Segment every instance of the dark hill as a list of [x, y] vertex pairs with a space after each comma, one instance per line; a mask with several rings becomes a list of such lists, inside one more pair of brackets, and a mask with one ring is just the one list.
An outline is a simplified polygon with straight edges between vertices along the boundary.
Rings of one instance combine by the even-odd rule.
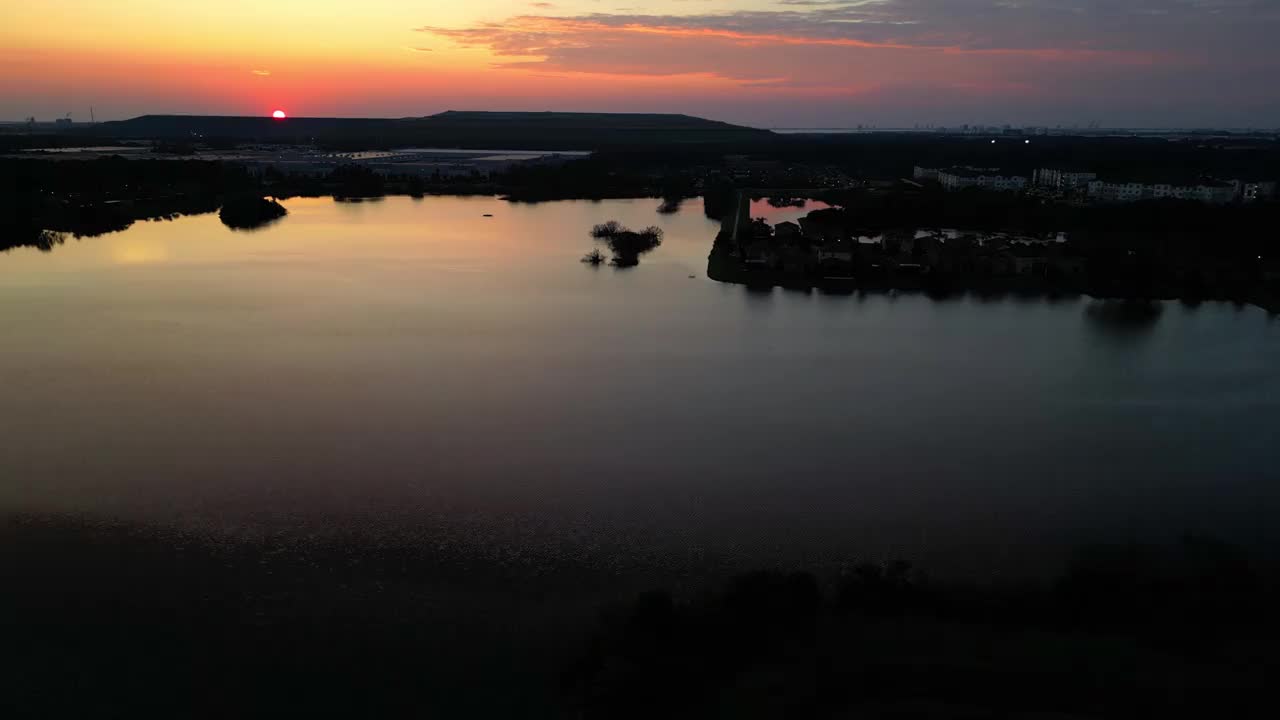
[[149, 115], [124, 121], [102, 123], [92, 130], [97, 135], [119, 139], [188, 140], [196, 138], [265, 142], [316, 143], [337, 146], [403, 146], [408, 145], [491, 148], [585, 150], [679, 144], [737, 144], [765, 141], [774, 136], [767, 131], [682, 115], [646, 114], [481, 112], [452, 111], [420, 118], [384, 119], [294, 118], [283, 120], [255, 117]]

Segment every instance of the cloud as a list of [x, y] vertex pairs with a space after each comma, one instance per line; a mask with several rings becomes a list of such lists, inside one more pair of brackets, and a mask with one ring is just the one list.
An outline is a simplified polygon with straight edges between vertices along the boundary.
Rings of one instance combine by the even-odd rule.
[[270, 76], [271, 72], [268, 70], [254, 69], [250, 71], [252, 75], [261, 76]]
[[[1280, 51], [1273, 39], [1280, 31], [1280, 3], [1268, 0], [827, 0], [780, 0], [773, 9], [669, 14], [602, 12], [568, 15], [526, 15], [457, 27], [424, 26], [416, 29], [459, 46], [487, 50], [496, 69], [649, 78], [714, 77], [736, 86], [746, 95], [867, 96], [927, 98], [933, 89], [942, 97], [984, 98], [1024, 104], [1134, 102], [1158, 86], [1186, 104], [1221, 101], [1274, 105], [1279, 91], [1265, 83], [1242, 85], [1240, 79], [1264, 77], [1280, 68]], [[1092, 96], [1094, 87], [1116, 94], [1108, 99]]]
[[894, 62], [899, 73], [927, 64], [942, 72], [958, 56], [1029, 61], [1077, 62], [1092, 61], [1146, 65], [1158, 61], [1160, 52], [1078, 46], [1029, 46], [974, 41], [971, 37], [902, 31], [907, 22], [877, 23], [875, 28], [837, 26], [827, 18], [829, 13], [747, 12], [715, 16], [657, 16], [594, 14], [571, 17], [517, 16], [500, 23], [482, 23], [463, 28], [423, 27], [416, 29], [466, 47], [486, 49], [497, 58], [494, 67], [628, 75], [669, 75], [703, 73], [757, 83], [762, 78], [792, 77], [798, 82], [814, 75], [834, 75], [866, 68], [847, 68], [848, 62]]
[[742, 36], [783, 37], [798, 42], [885, 45], [944, 46], [967, 50], [1052, 50], [1059, 53], [1081, 50], [1139, 53], [1168, 52], [1172, 42], [1193, 41], [1182, 50], [1234, 48], [1238, 39], [1275, 57], [1269, 42], [1273, 32], [1280, 30], [1280, 3], [1270, 0], [1010, 0], [781, 0], [777, 10], [662, 15], [595, 13], [556, 17], [514, 17], [500, 23], [483, 23], [461, 28], [425, 28], [477, 39], [507, 29], [509, 42], [527, 34], [532, 42], [556, 31], [605, 29], [675, 33], [737, 33]]

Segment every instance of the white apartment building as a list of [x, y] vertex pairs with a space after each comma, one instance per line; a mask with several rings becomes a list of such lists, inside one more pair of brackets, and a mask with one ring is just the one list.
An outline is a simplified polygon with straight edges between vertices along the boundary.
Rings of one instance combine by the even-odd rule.
[[1034, 181], [1037, 186], [1054, 188], [1064, 190], [1082, 189], [1087, 188], [1088, 184], [1097, 179], [1097, 174], [1092, 172], [1074, 171], [1069, 171], [1047, 168], [1040, 168], [1034, 172]]
[[1211, 182], [1203, 182], [1194, 186], [1165, 183], [1148, 184], [1135, 182], [1109, 182], [1101, 180], [1094, 180], [1088, 184], [1088, 194], [1090, 198], [1102, 202], [1134, 202], [1147, 199], [1168, 199], [1191, 200], [1212, 204], [1229, 204], [1237, 198], [1237, 187], [1231, 183]]
[[1006, 176], [1001, 174], [996, 170], [989, 169], [981, 170], [970, 168], [951, 168], [938, 171], [938, 180], [946, 190], [951, 191], [958, 190], [969, 187], [976, 187], [999, 191], [1015, 191], [1025, 189], [1028, 183], [1028, 178], [1021, 176]]
[[928, 168], [919, 166], [915, 166], [913, 170], [913, 179], [923, 181], [935, 181], [938, 179], [939, 171], [937, 168]]

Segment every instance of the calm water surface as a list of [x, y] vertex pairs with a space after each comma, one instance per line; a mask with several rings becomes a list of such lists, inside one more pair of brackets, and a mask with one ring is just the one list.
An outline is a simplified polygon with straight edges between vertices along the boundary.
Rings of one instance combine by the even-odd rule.
[[[1279, 545], [1280, 475], [1280, 324], [1255, 307], [1165, 304], [1154, 317], [1132, 319], [1088, 297], [1056, 301], [754, 291], [705, 279], [706, 257], [717, 228], [695, 200], [674, 216], [658, 215], [656, 200], [511, 204], [488, 198], [390, 198], [374, 203], [289, 200], [289, 217], [256, 233], [232, 233], [212, 215], [136, 225], [123, 233], [70, 242], [50, 253], [16, 249], [0, 257], [0, 512], [72, 513], [255, 532], [320, 532], [343, 524], [390, 535], [408, 527], [435, 544], [519, 561], [530, 556], [607, 567], [647, 564], [833, 562], [856, 555], [906, 556], [936, 570], [1010, 567], [1088, 540], [1168, 540], [1185, 531], [1206, 532], [1268, 551]], [[612, 219], [666, 229], [666, 243], [629, 271], [583, 266], [590, 225]]]

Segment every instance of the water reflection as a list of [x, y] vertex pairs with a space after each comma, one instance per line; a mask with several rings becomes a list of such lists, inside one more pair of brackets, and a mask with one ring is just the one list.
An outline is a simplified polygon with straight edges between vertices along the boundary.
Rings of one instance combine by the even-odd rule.
[[132, 242], [124, 242], [112, 244], [111, 252], [113, 261], [119, 265], [137, 265], [163, 263], [170, 259], [169, 247], [164, 244], [143, 239]]
[[1094, 300], [1085, 307], [1085, 316], [1091, 326], [1111, 337], [1122, 339], [1136, 339], [1148, 335], [1157, 325], [1164, 311], [1164, 304], [1156, 301], [1132, 300]]
[[[528, 558], [532, 548], [601, 564], [699, 551], [759, 565], [780, 557], [889, 553], [937, 569], [1079, 541], [1083, 535], [1176, 533], [1189, 527], [1275, 540], [1280, 500], [1273, 426], [1280, 412], [1280, 338], [1261, 310], [1211, 303], [1186, 314], [1097, 302], [968, 293], [938, 302], [921, 292], [800, 291], [721, 284], [705, 278], [708, 250], [718, 228], [696, 199], [661, 217], [653, 200], [511, 204], [495, 198], [388, 198], [375, 204], [291, 198], [288, 218], [251, 235], [232, 233], [212, 214], [136, 224], [126, 231], [62, 245], [53, 254], [22, 247], [0, 256], [0, 432], [11, 451], [0, 454], [0, 513], [11, 508], [208, 521], [210, 527], [334, 526], [344, 516], [382, 528], [431, 528], [441, 543]], [[631, 272], [584, 272], [580, 262], [587, 228], [614, 219], [632, 227], [663, 226], [665, 239]], [[1158, 337], [1160, 353], [1099, 339]]]
[[786, 221], [796, 222], [810, 213], [817, 210], [831, 208], [829, 204], [821, 201], [804, 198], [785, 199], [773, 198], [752, 198], [749, 212], [751, 218], [763, 218], [771, 225]]

